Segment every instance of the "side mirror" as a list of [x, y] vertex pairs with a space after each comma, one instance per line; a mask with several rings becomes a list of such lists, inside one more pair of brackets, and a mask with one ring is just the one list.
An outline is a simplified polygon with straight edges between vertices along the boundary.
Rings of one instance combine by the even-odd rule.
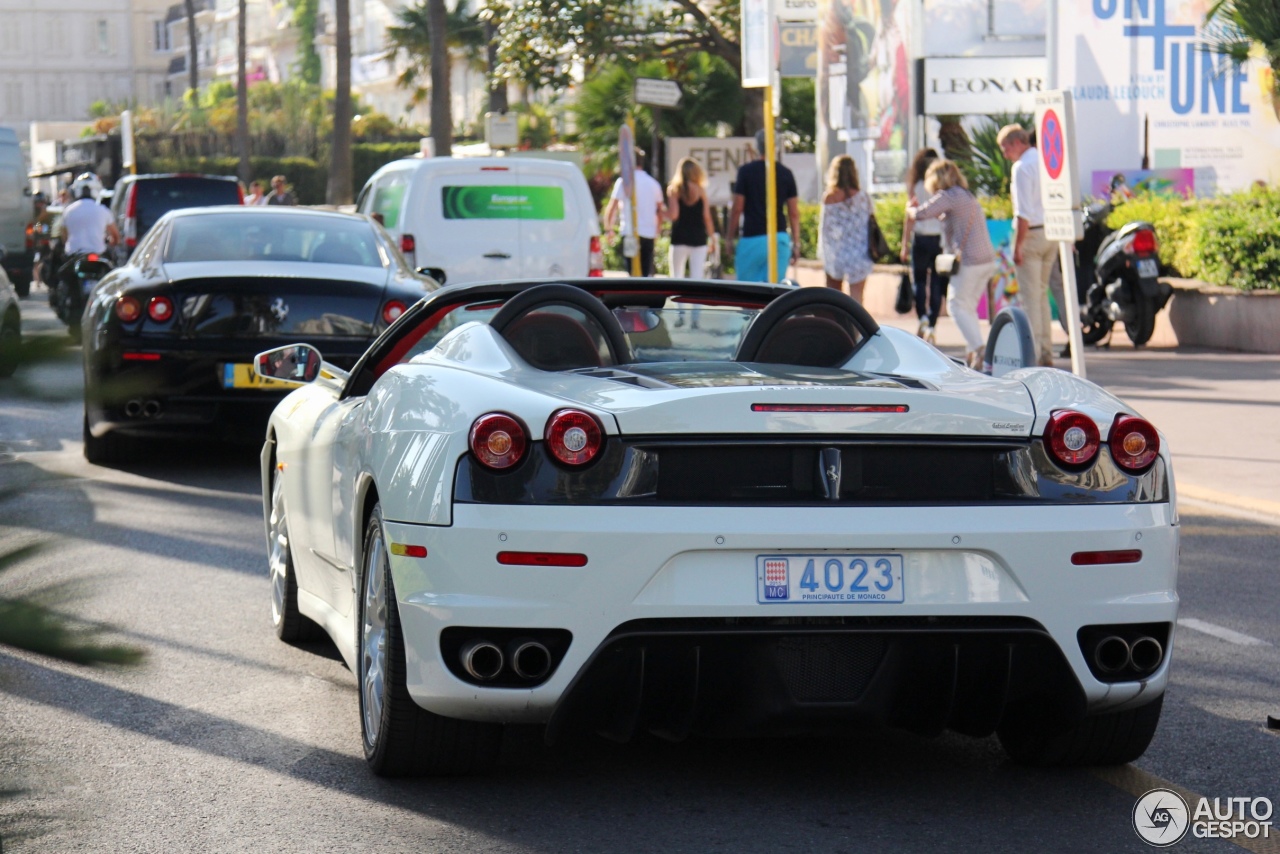
[[421, 275], [426, 275], [436, 280], [442, 287], [446, 282], [446, 275], [443, 269], [431, 267], [417, 267], [416, 272]]
[[255, 357], [254, 368], [257, 375], [264, 378], [302, 384], [313, 382], [319, 376], [322, 360], [320, 352], [315, 348], [306, 344], [296, 344], [276, 348], [259, 354]]

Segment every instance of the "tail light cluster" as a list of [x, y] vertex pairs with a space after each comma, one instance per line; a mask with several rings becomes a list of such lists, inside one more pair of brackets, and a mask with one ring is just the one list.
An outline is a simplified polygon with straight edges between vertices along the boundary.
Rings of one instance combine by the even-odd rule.
[[601, 241], [599, 236], [593, 236], [590, 238], [589, 251], [589, 266], [588, 277], [602, 277], [604, 264]]
[[382, 311], [382, 318], [385, 323], [389, 325], [399, 318], [405, 311], [407, 307], [404, 303], [398, 300], [391, 300], [384, 305]]
[[[598, 420], [588, 413], [573, 409], [561, 409], [551, 415], [546, 424], [543, 438], [552, 457], [565, 466], [578, 467], [586, 465], [597, 457], [604, 445], [604, 432]], [[470, 449], [480, 463], [491, 469], [502, 470], [515, 466], [523, 457], [529, 442], [528, 431], [519, 420], [505, 413], [489, 413], [478, 418], [472, 426], [469, 438]]]
[[1146, 229], [1141, 229], [1135, 232], [1131, 246], [1135, 254], [1142, 255], [1148, 255], [1155, 254], [1157, 250], [1157, 240], [1154, 232]]
[[125, 216], [123, 224], [123, 235], [126, 246], [131, 250], [137, 246], [137, 182], [129, 184]]
[[[1051, 413], [1044, 435], [1045, 448], [1055, 462], [1068, 469], [1080, 469], [1091, 465], [1097, 456], [1101, 446], [1100, 434], [1093, 419], [1082, 413], [1071, 410], [1057, 410]], [[1138, 473], [1150, 467], [1159, 453], [1159, 437], [1154, 427], [1144, 419], [1122, 413], [1115, 417], [1107, 441], [1113, 461], [1122, 469], [1131, 473]]]
[[[169, 296], [152, 296], [147, 302], [145, 310], [148, 317], [154, 322], [160, 324], [166, 323], [173, 319], [175, 312], [174, 302]], [[126, 295], [118, 298], [114, 307], [114, 313], [121, 322], [126, 324], [135, 322], [141, 318], [144, 310], [142, 301], [133, 296]]]

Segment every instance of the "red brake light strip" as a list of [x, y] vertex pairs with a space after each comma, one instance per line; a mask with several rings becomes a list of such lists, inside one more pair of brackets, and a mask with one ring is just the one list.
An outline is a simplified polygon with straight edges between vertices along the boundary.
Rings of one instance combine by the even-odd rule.
[[497, 554], [498, 564], [509, 565], [538, 566], [569, 567], [583, 567], [588, 563], [586, 554], [509, 551], [502, 551]]
[[1126, 564], [1139, 562], [1142, 557], [1142, 551], [1136, 550], [1129, 550], [1079, 552], [1072, 554], [1071, 561], [1073, 565], [1082, 566], [1088, 566], [1112, 564]]
[[829, 413], [905, 413], [909, 411], [909, 406], [896, 404], [763, 404], [752, 404], [752, 412], [778, 412], [799, 413], [806, 412]]

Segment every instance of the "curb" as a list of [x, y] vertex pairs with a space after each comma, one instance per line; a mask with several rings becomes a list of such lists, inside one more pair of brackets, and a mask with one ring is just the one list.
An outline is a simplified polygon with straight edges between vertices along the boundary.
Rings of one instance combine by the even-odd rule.
[[1234, 494], [1222, 492], [1192, 484], [1178, 483], [1176, 488], [1179, 496], [1210, 503], [1217, 504], [1272, 516], [1280, 517], [1280, 502], [1251, 498]]

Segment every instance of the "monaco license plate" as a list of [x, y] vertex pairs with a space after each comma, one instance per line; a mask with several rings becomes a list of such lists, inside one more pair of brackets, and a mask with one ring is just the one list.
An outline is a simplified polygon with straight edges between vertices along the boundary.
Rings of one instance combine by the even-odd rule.
[[1146, 258], [1137, 260], [1137, 271], [1140, 278], [1154, 278], [1158, 276], [1158, 263], [1156, 259]]
[[757, 586], [758, 602], [762, 604], [845, 603], [904, 603], [903, 555], [890, 553], [848, 554], [757, 555]]
[[240, 363], [227, 363], [222, 366], [222, 383], [225, 389], [286, 389], [297, 388], [299, 384], [260, 376], [256, 373], [252, 364]]

